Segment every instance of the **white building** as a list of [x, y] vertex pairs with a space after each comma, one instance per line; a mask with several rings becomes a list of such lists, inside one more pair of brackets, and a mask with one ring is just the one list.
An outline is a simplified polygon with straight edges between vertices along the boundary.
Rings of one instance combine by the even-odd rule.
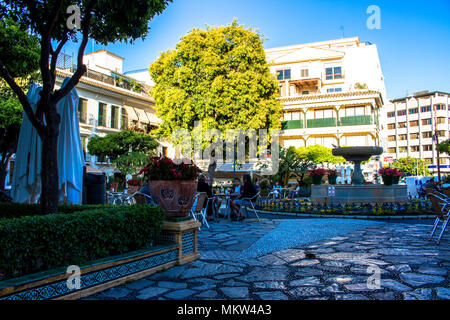
[[[437, 91], [434, 92], [422, 91], [409, 96], [392, 100], [386, 106], [387, 125], [386, 138], [386, 148], [384, 158], [388, 162], [392, 159], [404, 158], [408, 156], [419, 159], [422, 159], [429, 164], [430, 171], [437, 172], [436, 144], [433, 140], [433, 135], [436, 134], [439, 142], [449, 139], [450, 122], [449, 97], [450, 94]], [[450, 168], [449, 157], [445, 154], [440, 154], [440, 168], [441, 172], [450, 173]]]
[[266, 58], [270, 66], [270, 70], [276, 77], [279, 83], [281, 95], [280, 99], [284, 107], [283, 124], [280, 139], [281, 144], [285, 147], [291, 146], [298, 147], [319, 144], [330, 148], [334, 145], [347, 146], [372, 146], [381, 144], [383, 126], [381, 121], [383, 106], [386, 100], [386, 91], [376, 45], [360, 42], [358, 37], [266, 49]]

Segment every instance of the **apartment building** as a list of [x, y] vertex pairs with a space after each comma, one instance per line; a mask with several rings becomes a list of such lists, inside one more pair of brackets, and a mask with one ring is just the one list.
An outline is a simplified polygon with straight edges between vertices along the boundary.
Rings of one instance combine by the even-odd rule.
[[283, 125], [279, 142], [285, 147], [293, 146], [298, 147], [318, 144], [328, 147], [339, 146], [372, 146], [381, 144], [383, 126], [380, 120], [382, 109], [386, 99], [386, 91], [376, 45], [359, 41], [358, 37], [275, 48], [265, 50], [267, 60], [270, 66], [271, 71], [279, 82], [280, 92], [280, 99], [284, 107]]
[[[386, 149], [384, 155], [390, 159], [396, 159], [409, 156], [415, 158], [424, 160], [431, 171], [437, 172], [436, 142], [434, 137], [436, 134], [438, 143], [450, 138], [449, 133], [450, 128], [449, 93], [437, 91], [432, 92], [422, 91], [409, 96], [392, 100], [386, 106], [387, 131], [386, 132]], [[441, 172], [450, 173], [450, 164], [449, 157], [445, 154], [440, 154], [439, 164]]]

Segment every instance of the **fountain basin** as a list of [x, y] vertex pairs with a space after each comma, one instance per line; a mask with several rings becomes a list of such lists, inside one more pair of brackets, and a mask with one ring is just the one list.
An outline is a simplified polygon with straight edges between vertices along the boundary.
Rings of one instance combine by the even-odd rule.
[[360, 185], [364, 183], [364, 177], [361, 168], [361, 162], [369, 160], [371, 156], [375, 155], [379, 155], [383, 153], [383, 148], [378, 146], [357, 146], [353, 147], [340, 147], [331, 149], [334, 156], [343, 156], [346, 160], [354, 163], [354, 170], [351, 178], [352, 184], [356, 185]]
[[[408, 201], [407, 190], [407, 185], [396, 185], [386, 186], [382, 184], [365, 184], [363, 185], [312, 185], [311, 202], [314, 203], [326, 204], [335, 203], [347, 204], [358, 203], [363, 204], [372, 203], [376, 203], [380, 204], [385, 203], [405, 203]], [[329, 187], [334, 187], [334, 192], [329, 192]]]

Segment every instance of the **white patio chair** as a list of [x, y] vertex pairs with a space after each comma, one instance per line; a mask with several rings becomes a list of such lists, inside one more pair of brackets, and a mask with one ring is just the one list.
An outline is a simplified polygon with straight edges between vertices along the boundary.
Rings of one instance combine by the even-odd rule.
[[[202, 224], [206, 224], [209, 230], [209, 225], [206, 218], [206, 215], [207, 205], [204, 209], [204, 204], [207, 197], [207, 196], [205, 192], [200, 192], [195, 195], [195, 198], [194, 203], [190, 211], [190, 214], [195, 220], [200, 221], [199, 218], [200, 217]], [[201, 228], [198, 229], [201, 230]]]
[[248, 218], [248, 211], [247, 207], [251, 207], [256, 216], [259, 222], [260, 220], [259, 216], [254, 206], [254, 204], [253, 200], [257, 201], [260, 196], [260, 191], [253, 196], [254, 197], [248, 198], [242, 198], [240, 199], [244, 202], [243, 203], [240, 208], [245, 207], [246, 209], [246, 214]]
[[439, 244], [442, 237], [446, 229], [450, 216], [450, 197], [449, 197], [442, 193], [435, 191], [436, 192], [431, 192], [427, 194], [429, 199], [432, 203], [434, 211], [437, 217], [434, 224], [432, 232], [428, 240], [432, 240], [434, 234], [440, 222], [442, 221], [442, 228], [436, 244]]

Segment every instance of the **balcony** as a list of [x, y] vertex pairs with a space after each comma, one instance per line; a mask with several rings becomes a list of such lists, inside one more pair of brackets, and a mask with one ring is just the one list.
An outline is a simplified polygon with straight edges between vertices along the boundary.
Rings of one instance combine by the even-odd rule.
[[339, 121], [340, 122], [340, 126], [345, 126], [364, 125], [369, 125], [374, 124], [373, 117], [370, 115], [360, 115], [358, 116], [341, 117]]
[[282, 121], [282, 130], [296, 129], [300, 129], [304, 128], [304, 124], [303, 120], [290, 120], [286, 121]]
[[308, 119], [307, 122], [307, 128], [311, 128], [328, 127], [336, 127], [337, 125], [337, 119], [335, 118], [324, 118], [320, 119]]

